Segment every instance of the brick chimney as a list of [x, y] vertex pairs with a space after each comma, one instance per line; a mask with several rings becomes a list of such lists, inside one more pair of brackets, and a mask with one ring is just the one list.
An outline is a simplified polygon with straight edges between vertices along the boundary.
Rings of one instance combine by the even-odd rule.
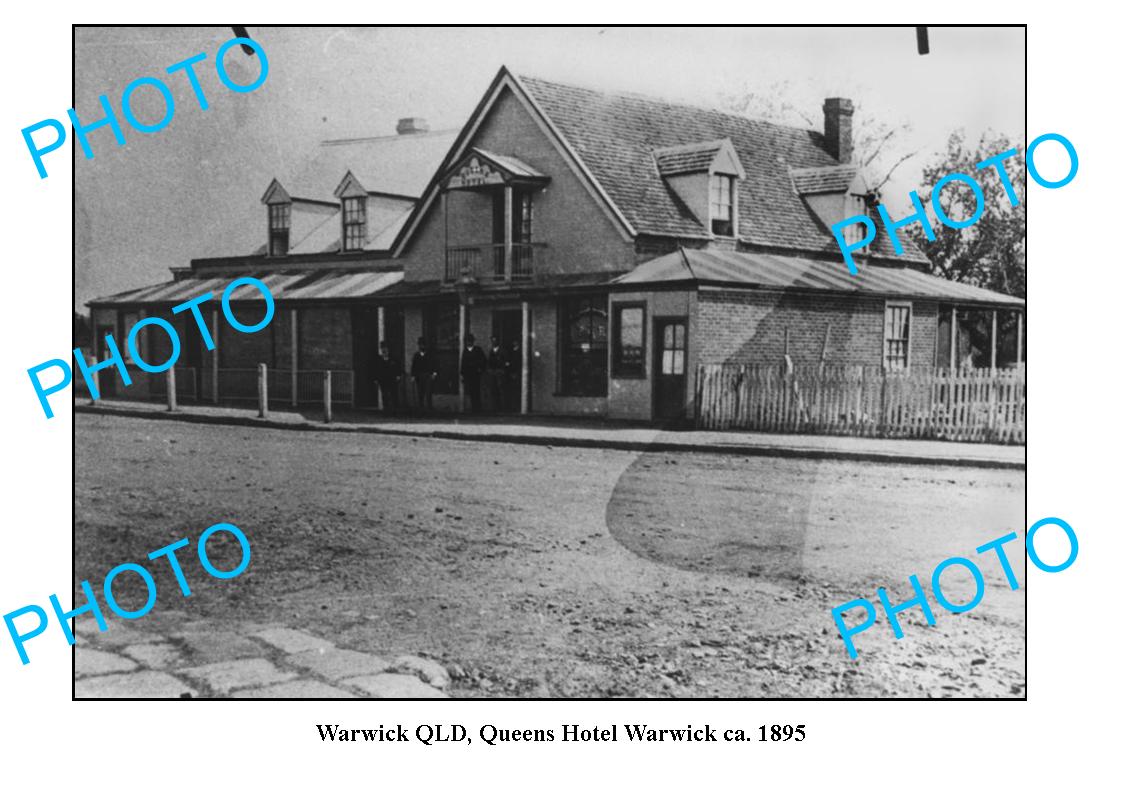
[[827, 98], [823, 104], [824, 118], [824, 133], [827, 151], [841, 163], [850, 163], [853, 151], [852, 130], [853, 103], [850, 99], [842, 98]]
[[406, 117], [398, 120], [396, 130], [399, 135], [405, 135], [430, 132], [428, 123], [424, 118], [414, 117]]

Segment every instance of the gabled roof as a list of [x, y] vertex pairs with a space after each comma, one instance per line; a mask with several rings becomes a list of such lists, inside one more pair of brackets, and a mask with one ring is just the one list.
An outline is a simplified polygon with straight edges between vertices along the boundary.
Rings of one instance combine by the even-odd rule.
[[440, 181], [452, 164], [464, 154], [488, 113], [504, 90], [510, 90], [518, 101], [527, 108], [558, 148], [559, 152], [587, 188], [594, 199], [600, 203], [622, 236], [626, 238], [634, 237], [635, 231], [595, 177], [579, 158], [515, 76], [504, 65], [499, 71], [456, 138], [440, 166], [432, 175], [420, 198], [394, 242], [392, 256], [399, 257], [424, 216], [433, 205], [440, 188]]
[[349, 169], [337, 187], [333, 192], [334, 197], [339, 198], [361, 196], [366, 196], [368, 191]]
[[262, 204], [282, 204], [291, 202], [291, 198], [279, 181], [275, 177], [270, 183], [261, 199]]
[[[789, 169], [823, 169], [841, 165], [827, 151], [822, 133], [634, 95], [611, 94], [526, 76], [515, 77], [505, 67], [500, 70], [442, 164], [441, 173], [470, 146], [474, 134], [501, 91], [507, 87], [526, 106], [625, 237], [641, 235], [710, 240], [710, 232], [674, 194], [657, 163], [656, 152], [728, 139], [746, 176], [738, 182], [738, 238], [749, 245], [842, 256], [833, 235], [814, 215], [794, 187]], [[440, 188], [433, 178], [394, 246], [398, 257]], [[904, 255], [896, 256], [880, 234], [872, 247], [876, 256], [927, 264], [927, 260], [910, 241], [904, 241]]]
[[841, 193], [847, 191], [858, 175], [859, 171], [858, 166], [851, 164], [837, 166], [795, 169], [790, 170], [792, 181], [797, 193], [803, 195], [825, 193]]
[[750, 252], [681, 249], [643, 263], [625, 275], [612, 281], [617, 285], [646, 285], [662, 283], [710, 284], [814, 292], [922, 299], [996, 306], [1024, 307], [1026, 300], [978, 287], [944, 279], [909, 268], [867, 264], [859, 267], [858, 276], [851, 276], [842, 262]]
[[517, 158], [509, 155], [499, 155], [483, 149], [473, 147], [441, 175], [447, 187], [458, 188], [488, 184], [500, 184], [510, 181], [517, 181], [541, 183], [549, 180], [546, 176]]
[[708, 239], [709, 231], [673, 196], [657, 170], [652, 154], [655, 150], [729, 138], [747, 175], [739, 184], [739, 237], [746, 242], [788, 248], [818, 249], [834, 241], [821, 232], [792, 188], [786, 168], [838, 165], [826, 151], [820, 134], [718, 112], [631, 95], [603, 93], [525, 76], [520, 81], [602, 185], [639, 234]]

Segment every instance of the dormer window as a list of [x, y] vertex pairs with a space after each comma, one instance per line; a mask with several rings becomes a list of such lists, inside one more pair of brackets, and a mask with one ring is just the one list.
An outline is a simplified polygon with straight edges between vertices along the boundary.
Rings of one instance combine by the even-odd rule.
[[365, 244], [366, 236], [366, 197], [348, 197], [343, 199], [343, 251], [350, 251], [361, 250]]
[[269, 235], [268, 252], [270, 256], [286, 256], [289, 250], [291, 222], [291, 203], [286, 203], [268, 205], [269, 223]]
[[731, 139], [723, 139], [683, 144], [654, 150], [653, 154], [656, 167], [668, 186], [691, 212], [702, 230], [715, 237], [735, 239], [738, 233], [737, 179], [745, 179], [745, 171]]
[[735, 207], [734, 176], [723, 174], [710, 174], [710, 223], [711, 231], [714, 235], [724, 237], [733, 237], [735, 233]]

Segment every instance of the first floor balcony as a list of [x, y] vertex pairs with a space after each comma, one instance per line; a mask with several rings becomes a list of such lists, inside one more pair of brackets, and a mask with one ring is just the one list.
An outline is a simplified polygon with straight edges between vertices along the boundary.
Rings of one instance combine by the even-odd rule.
[[546, 250], [545, 243], [489, 243], [446, 247], [445, 282], [469, 282], [481, 284], [524, 283], [532, 280], [537, 269], [541, 271]]

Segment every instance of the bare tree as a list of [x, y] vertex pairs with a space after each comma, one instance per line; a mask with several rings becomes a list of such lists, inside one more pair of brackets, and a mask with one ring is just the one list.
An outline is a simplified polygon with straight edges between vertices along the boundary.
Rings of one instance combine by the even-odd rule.
[[[864, 113], [861, 102], [856, 102], [855, 107], [853, 135], [853, 162], [860, 166], [875, 197], [901, 165], [917, 155], [920, 151], [908, 146], [908, 139], [912, 132], [911, 124], [903, 121], [895, 124], [888, 123], [871, 113]], [[822, 126], [821, 97], [812, 97], [808, 89], [795, 86], [787, 79], [772, 84], [760, 90], [748, 90], [722, 96], [722, 104], [729, 112], [786, 125], [820, 130]]]

